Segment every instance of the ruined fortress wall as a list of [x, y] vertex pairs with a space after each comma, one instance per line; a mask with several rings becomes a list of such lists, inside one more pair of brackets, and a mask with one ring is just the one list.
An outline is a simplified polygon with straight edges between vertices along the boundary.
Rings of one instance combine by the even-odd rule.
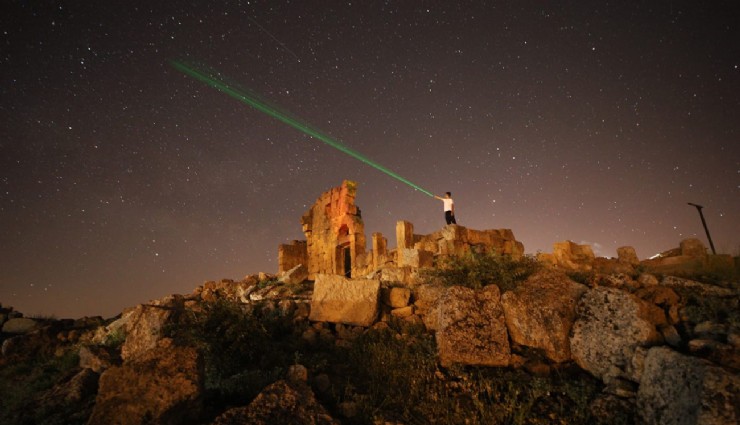
[[396, 227], [396, 250], [388, 250], [386, 237], [379, 233], [374, 233], [372, 239], [372, 251], [366, 252], [364, 225], [359, 208], [355, 204], [357, 184], [346, 179], [341, 186], [333, 188], [321, 195], [309, 210], [300, 218], [307, 241], [295, 241], [291, 244], [279, 246], [279, 274], [302, 263], [308, 268], [309, 280], [319, 274], [338, 275], [359, 278], [382, 268], [409, 268], [414, 269], [433, 267], [436, 259], [448, 256], [462, 256], [472, 252], [505, 254], [517, 259], [524, 255], [524, 245], [515, 239], [511, 229], [476, 230], [457, 225], [448, 225], [433, 233], [426, 235], [414, 234], [414, 225], [407, 221], [398, 221]]

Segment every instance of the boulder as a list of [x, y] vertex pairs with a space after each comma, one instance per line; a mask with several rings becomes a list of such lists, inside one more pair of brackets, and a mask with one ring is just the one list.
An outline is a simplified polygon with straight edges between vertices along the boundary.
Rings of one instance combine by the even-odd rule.
[[684, 278], [672, 276], [666, 276], [660, 281], [659, 285], [674, 288], [690, 290], [695, 293], [702, 296], [707, 296], [721, 298], [730, 298], [738, 296], [738, 291], [736, 290], [699, 282]]
[[579, 299], [587, 289], [584, 285], [574, 282], [563, 274], [552, 271], [543, 271], [531, 277], [512, 291], [506, 292], [502, 297], [502, 303], [506, 319], [507, 328], [513, 342], [525, 346], [542, 349], [548, 358], [556, 362], [568, 361], [571, 357], [569, 335], [576, 318], [576, 307]]
[[156, 346], [158, 341], [163, 338], [162, 331], [166, 325], [176, 322], [183, 309], [183, 297], [178, 295], [172, 295], [159, 300], [153, 301], [148, 304], [141, 304], [134, 308], [125, 324], [126, 339], [121, 348], [121, 356], [124, 361], [142, 354]]
[[[83, 424], [87, 422], [91, 412], [98, 388], [99, 375], [88, 368], [83, 370], [71, 371], [55, 383], [53, 387], [34, 396], [32, 401], [19, 413], [20, 417], [16, 416], [13, 421], [3, 423], [46, 424]], [[3, 415], [6, 419], [12, 417]]]
[[685, 256], [696, 257], [704, 257], [707, 255], [706, 248], [702, 242], [698, 239], [692, 238], [688, 238], [690, 239], [685, 239], [680, 242], [681, 255]]
[[90, 369], [95, 372], [100, 373], [109, 368], [114, 364], [114, 357], [111, 353], [111, 350], [104, 346], [96, 346], [82, 346], [79, 351], [79, 366], [84, 369]]
[[300, 264], [287, 271], [279, 277], [279, 282], [286, 284], [300, 284], [308, 278], [308, 269], [302, 264]]
[[499, 288], [495, 285], [489, 285], [478, 291], [460, 286], [454, 286], [447, 289], [439, 302], [437, 323], [440, 329], [435, 333], [441, 365], [446, 367], [456, 363], [468, 365], [495, 366], [508, 366], [511, 355], [503, 308], [501, 304]]
[[270, 425], [275, 424], [298, 425], [339, 425], [340, 422], [333, 419], [325, 408], [318, 402], [309, 386], [301, 382], [278, 381], [265, 388], [248, 406], [229, 409], [214, 420], [210, 425]]
[[625, 246], [617, 248], [618, 261], [619, 263], [628, 264], [635, 266], [640, 263], [635, 250], [634, 247], [628, 246]]
[[415, 302], [414, 303], [416, 314], [420, 315], [427, 330], [434, 331], [438, 329], [439, 310], [438, 312], [439, 302], [447, 289], [442, 284], [430, 284], [419, 286], [414, 293]]
[[405, 306], [407, 307], [403, 307], [391, 310], [391, 315], [395, 317], [404, 318], [412, 316], [414, 313], [414, 307], [412, 306]]
[[680, 298], [672, 288], [664, 286], [646, 286], [635, 291], [635, 295], [642, 299], [665, 308], [666, 309], [679, 304]]
[[631, 294], [612, 288], [598, 287], [587, 291], [581, 298], [577, 308], [578, 318], [573, 326], [570, 341], [572, 357], [581, 368], [601, 379], [606, 383], [624, 374], [624, 370], [632, 358], [637, 347], [650, 346], [662, 342], [660, 336], [650, 318], [652, 312], [651, 305]]
[[305, 383], [308, 379], [308, 370], [305, 366], [298, 364], [293, 365], [289, 366], [286, 378], [289, 382], [301, 382]]
[[99, 375], [90, 369], [82, 369], [68, 379], [64, 379], [49, 390], [45, 391], [39, 399], [39, 405], [48, 408], [57, 408], [62, 405], [76, 403], [89, 397], [94, 397], [98, 389]]
[[609, 274], [597, 276], [595, 280], [599, 286], [615, 288], [631, 292], [640, 287], [640, 284], [633, 279], [629, 274], [621, 273], [611, 273]]
[[380, 281], [365, 279], [348, 279], [342, 276], [317, 274], [311, 301], [311, 311], [308, 320], [315, 321], [322, 321], [368, 327], [373, 324], [378, 315], [379, 307]]
[[110, 368], [101, 375], [96, 403], [87, 425], [106, 425], [110, 424], [131, 425], [147, 423], [158, 424], [176, 424], [187, 423], [200, 415], [202, 408], [202, 397], [204, 381], [203, 363], [195, 348], [176, 346], [171, 339], [161, 339], [156, 346], [120, 366]]
[[36, 320], [29, 318], [20, 317], [16, 318], [12, 318], [3, 323], [2, 330], [3, 333], [12, 334], [24, 334], [29, 332], [38, 328], [38, 324]]
[[553, 244], [553, 259], [556, 265], [567, 269], [581, 271], [592, 271], [595, 256], [592, 249], [589, 245], [580, 245], [570, 241], [557, 242]]
[[408, 306], [411, 295], [411, 290], [408, 288], [396, 287], [392, 287], [382, 291], [383, 297], [383, 302], [387, 305], [393, 308], [400, 308]]
[[637, 395], [638, 414], [645, 424], [684, 424], [688, 425], [699, 424], [736, 424], [740, 419], [740, 376], [700, 359], [683, 355], [665, 347], [654, 347], [649, 350], [646, 356], [644, 370]]
[[654, 286], [659, 284], [659, 282], [657, 278], [653, 275], [648, 273], [643, 273], [639, 275], [638, 279], [638, 283], [644, 288], [650, 286]]

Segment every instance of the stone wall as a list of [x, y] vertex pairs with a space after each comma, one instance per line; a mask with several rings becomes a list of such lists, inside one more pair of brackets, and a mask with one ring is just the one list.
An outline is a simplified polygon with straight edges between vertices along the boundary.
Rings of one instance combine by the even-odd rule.
[[307, 265], [310, 280], [317, 274], [347, 275], [352, 276], [356, 274], [352, 269], [360, 257], [365, 258], [365, 238], [364, 227], [359, 208], [355, 205], [356, 183], [351, 181], [345, 180], [340, 187], [334, 188], [322, 194], [308, 211], [302, 216], [301, 221], [306, 239]]
[[293, 240], [291, 244], [280, 244], [278, 250], [278, 274], [284, 273], [300, 265], [307, 265], [308, 261], [307, 245], [306, 241]]
[[[437, 231], [427, 235], [413, 234], [413, 224], [400, 220], [397, 224], [397, 242], [400, 254], [401, 249], [419, 251], [418, 255], [405, 252], [404, 256], [399, 255], [399, 263], [401, 263], [401, 258], [418, 257], [425, 257], [425, 253], [430, 253], [433, 257], [462, 256], [473, 252], [482, 253], [494, 253], [511, 256], [515, 259], [521, 258], [524, 254], [523, 244], [515, 239], [513, 232], [509, 229], [499, 229], [477, 230], [458, 225], [448, 225]], [[399, 264], [400, 267], [406, 264]]]

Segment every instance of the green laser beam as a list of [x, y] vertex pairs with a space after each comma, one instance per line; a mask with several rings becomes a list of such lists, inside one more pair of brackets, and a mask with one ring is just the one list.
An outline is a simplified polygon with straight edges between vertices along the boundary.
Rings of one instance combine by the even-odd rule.
[[293, 118], [292, 118], [270, 106], [230, 85], [222, 80], [217, 79], [203, 72], [197, 70], [177, 61], [171, 61], [171, 65], [177, 70], [202, 82], [260, 111], [338, 150], [390, 176], [431, 197], [435, 195], [410, 181], [384, 166], [370, 159], [358, 152], [344, 145], [338, 141], [315, 130]]

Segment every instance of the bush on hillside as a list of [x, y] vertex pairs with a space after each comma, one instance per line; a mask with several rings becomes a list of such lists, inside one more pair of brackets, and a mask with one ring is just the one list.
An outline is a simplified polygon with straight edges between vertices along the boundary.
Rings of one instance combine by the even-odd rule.
[[498, 285], [502, 292], [513, 289], [518, 283], [524, 281], [541, 267], [539, 262], [533, 257], [525, 256], [519, 259], [515, 259], [508, 255], [483, 253], [471, 253], [466, 255], [457, 257], [449, 257], [437, 268], [425, 271], [425, 277], [429, 280], [438, 280], [447, 286], [458, 285], [476, 289], [492, 284]]

